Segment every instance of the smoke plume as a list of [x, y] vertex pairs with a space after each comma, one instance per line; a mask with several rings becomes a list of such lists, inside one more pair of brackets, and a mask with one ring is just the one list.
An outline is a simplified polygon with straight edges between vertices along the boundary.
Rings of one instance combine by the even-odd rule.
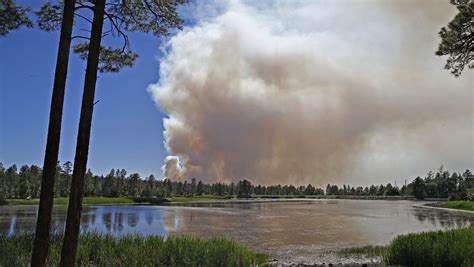
[[331, 182], [361, 184], [399, 180], [422, 174], [443, 164], [448, 168], [459, 170], [473, 167], [473, 72], [467, 69], [459, 79], [443, 69], [445, 59], [434, 56], [439, 40], [437, 33], [457, 12], [447, 1], [334, 1], [234, 1], [193, 5], [196, 23], [170, 39], [165, 48], [166, 54], [160, 65], [160, 81], [148, 87], [154, 99], [168, 117], [164, 119], [165, 145], [170, 154], [163, 167], [164, 177], [177, 180], [195, 177], [209, 182], [248, 179], [255, 183], [268, 184], [283, 183], [323, 185]]

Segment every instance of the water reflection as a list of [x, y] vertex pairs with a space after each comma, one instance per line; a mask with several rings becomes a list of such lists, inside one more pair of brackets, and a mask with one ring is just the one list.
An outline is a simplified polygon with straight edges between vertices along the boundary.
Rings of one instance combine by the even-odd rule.
[[419, 222], [424, 223], [428, 223], [434, 226], [438, 226], [444, 229], [456, 228], [460, 228], [474, 226], [474, 221], [472, 216], [466, 216], [466, 214], [461, 212], [457, 212], [441, 210], [437, 209], [432, 209], [421, 207], [413, 207], [413, 213], [416, 218]]
[[[81, 221], [81, 231], [93, 231], [118, 235], [137, 233], [145, 235], [162, 235], [187, 234], [201, 236], [227, 236], [243, 243], [259, 251], [267, 253], [281, 259], [299, 260], [318, 251], [332, 250], [344, 247], [372, 244], [387, 244], [395, 235], [413, 232], [474, 226], [474, 214], [447, 211], [418, 207], [419, 203], [404, 201], [323, 200], [299, 202], [260, 203], [200, 205], [193, 207], [116, 206], [105, 206], [85, 207]], [[10, 235], [21, 232], [34, 232], [37, 211], [35, 207], [21, 206], [0, 207], [0, 234]], [[55, 207], [52, 220], [53, 229], [59, 232], [63, 231], [66, 212], [64, 207]]]
[[153, 213], [149, 211], [145, 213], [145, 219], [148, 225], [151, 225], [153, 222]]

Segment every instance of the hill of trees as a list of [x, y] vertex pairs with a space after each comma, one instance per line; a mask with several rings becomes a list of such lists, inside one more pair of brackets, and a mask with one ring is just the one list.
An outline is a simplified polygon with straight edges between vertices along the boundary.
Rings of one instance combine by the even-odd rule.
[[[292, 185], [253, 185], [250, 181], [246, 180], [228, 184], [222, 183], [206, 184], [194, 178], [190, 181], [157, 180], [153, 175], [143, 178], [137, 173], [128, 174], [125, 169], [112, 169], [108, 175], [95, 175], [89, 170], [87, 171], [84, 195], [94, 197], [160, 197], [193, 196], [207, 195], [248, 197], [252, 195], [271, 196], [333, 195], [376, 196], [413, 196], [419, 199], [432, 198], [468, 199], [468, 188], [474, 188], [474, 177], [470, 170], [459, 173], [455, 172], [451, 173], [441, 168], [436, 172], [431, 171], [423, 178], [417, 177], [411, 182], [399, 187], [390, 183], [363, 187], [346, 185], [339, 186], [328, 184], [325, 190], [309, 184], [296, 186]], [[41, 169], [35, 165], [25, 165], [18, 168], [15, 164], [6, 168], [0, 162], [0, 198], [38, 198], [40, 193]], [[72, 163], [68, 161], [61, 165], [58, 164], [56, 175], [57, 182], [54, 189], [56, 197], [68, 197], [72, 175]]]

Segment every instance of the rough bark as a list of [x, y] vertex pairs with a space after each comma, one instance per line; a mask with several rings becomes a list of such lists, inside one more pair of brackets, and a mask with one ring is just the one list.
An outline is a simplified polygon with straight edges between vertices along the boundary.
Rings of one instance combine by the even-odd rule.
[[38, 213], [36, 231], [31, 262], [31, 266], [45, 266], [48, 253], [50, 234], [51, 215], [53, 205], [55, 176], [57, 168], [63, 107], [69, 57], [74, 16], [75, 0], [65, 0], [63, 13], [61, 31], [55, 73], [50, 113], [47, 141], [43, 168], [39, 208]]
[[65, 232], [61, 255], [60, 266], [74, 266], [80, 228], [80, 224], [84, 186], [84, 179], [87, 165], [90, 136], [97, 76], [103, 25], [105, 8], [105, 0], [96, 0], [95, 5], [88, 54], [82, 103], [74, 164], [67, 216]]

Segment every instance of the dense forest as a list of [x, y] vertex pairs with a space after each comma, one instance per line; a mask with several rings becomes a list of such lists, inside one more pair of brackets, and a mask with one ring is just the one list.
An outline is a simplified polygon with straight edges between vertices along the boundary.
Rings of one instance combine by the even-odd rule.
[[[328, 184], [325, 190], [315, 187], [311, 184], [298, 186], [290, 185], [253, 185], [250, 181], [246, 180], [228, 184], [220, 183], [206, 184], [193, 178], [189, 181], [180, 181], [160, 180], [151, 175], [142, 179], [138, 173], [127, 175], [127, 171], [123, 169], [112, 169], [108, 175], [95, 175], [89, 169], [86, 174], [85, 196], [104, 197], [163, 197], [186, 196], [198, 196], [202, 195], [247, 197], [252, 195], [267, 196], [339, 195], [370, 196], [413, 196], [419, 199], [432, 198], [466, 199], [473, 196], [468, 196], [468, 189], [474, 188], [474, 177], [470, 170], [459, 173], [455, 172], [451, 173], [441, 168], [436, 172], [429, 171], [425, 178], [417, 177], [411, 182], [399, 187], [390, 183], [386, 184], [354, 187], [349, 185], [338, 186]], [[0, 198], [38, 198], [40, 190], [41, 168], [35, 165], [25, 165], [19, 168], [15, 165], [6, 168], [0, 162]], [[54, 191], [56, 197], [65, 197], [69, 194], [73, 165], [68, 161], [63, 164], [57, 166], [56, 179]]]

